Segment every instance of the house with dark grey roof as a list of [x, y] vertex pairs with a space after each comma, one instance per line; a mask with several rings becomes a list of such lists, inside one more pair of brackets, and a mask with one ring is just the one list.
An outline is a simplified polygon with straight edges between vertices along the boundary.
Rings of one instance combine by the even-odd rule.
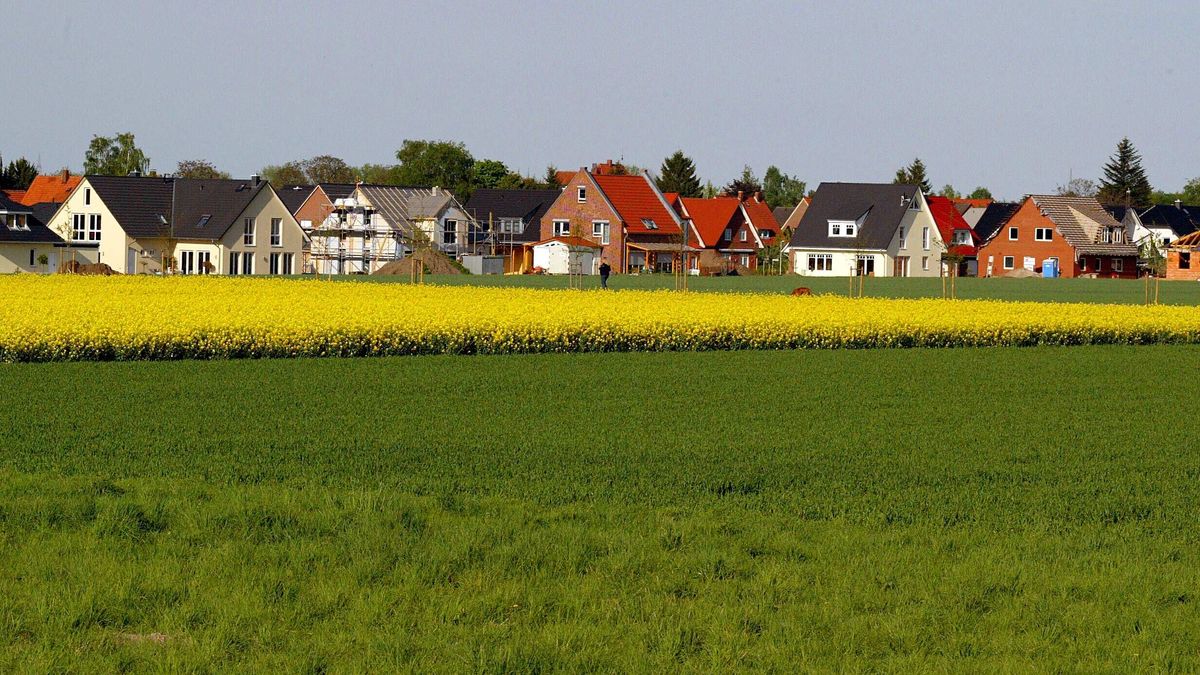
[[812, 197], [787, 246], [792, 272], [809, 276], [836, 276], [859, 275], [890, 276], [939, 276], [941, 272], [941, 255], [944, 249], [937, 225], [919, 187], [911, 185], [854, 183], [822, 183]]
[[482, 188], [474, 191], [464, 207], [467, 212], [478, 224], [475, 240], [481, 253], [507, 256], [506, 272], [519, 272], [523, 260], [531, 252], [527, 246], [539, 242], [543, 217], [553, 203], [563, 192], [559, 189], [494, 189]]
[[61, 260], [58, 250], [65, 245], [65, 241], [46, 226], [45, 221], [58, 204], [46, 203], [28, 206], [17, 202], [0, 192], [0, 273], [26, 272], [31, 273], [56, 271]]
[[357, 184], [343, 197], [337, 197], [336, 186], [320, 185], [332, 202], [332, 209], [324, 220], [314, 225], [310, 232], [311, 256], [315, 270], [322, 274], [370, 274], [389, 262], [401, 259], [420, 248], [439, 251], [454, 258], [468, 252], [475, 246], [477, 225], [451, 192], [438, 187], [418, 187]]
[[96, 246], [96, 261], [124, 274], [295, 274], [303, 271], [307, 238], [294, 217], [269, 183], [263, 180], [197, 179], [169, 177], [111, 176], [86, 175], [47, 223], [52, 231], [63, 233], [71, 245], [84, 244]]
[[978, 256], [980, 275], [987, 276], [1047, 275], [1047, 265], [1059, 276], [1068, 277], [1086, 276], [1136, 278], [1138, 274], [1138, 248], [1129, 241], [1125, 227], [1093, 197], [1071, 197], [1055, 195], [1031, 195], [1026, 197], [1008, 220], [979, 247]]
[[964, 218], [972, 228], [981, 242], [985, 242], [991, 239], [1008, 221], [1020, 206], [1020, 203], [1012, 202], [992, 202], [980, 213], [973, 224], [966, 218], [970, 211], [964, 214]]
[[1136, 213], [1131, 209], [1125, 221], [1133, 242], [1139, 245], [1149, 238], [1160, 251], [1164, 251], [1177, 240], [1200, 230], [1200, 206], [1184, 205], [1179, 200], [1172, 205], [1155, 205]]

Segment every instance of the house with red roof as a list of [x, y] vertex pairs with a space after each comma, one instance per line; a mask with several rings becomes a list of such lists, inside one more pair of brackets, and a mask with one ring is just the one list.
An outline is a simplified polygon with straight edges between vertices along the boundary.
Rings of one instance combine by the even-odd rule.
[[44, 203], [63, 203], [82, 180], [82, 176], [72, 175], [69, 170], [64, 169], [60, 173], [51, 175], [37, 175], [20, 199], [20, 203], [29, 206]]
[[592, 169], [582, 168], [564, 183], [563, 191], [542, 217], [539, 241], [543, 241], [558, 237], [577, 237], [589, 240], [601, 246], [601, 255], [594, 260], [597, 267], [601, 260], [607, 261], [615, 272], [625, 272], [698, 270], [699, 239], [693, 226], [678, 215], [647, 175], [610, 174], [605, 165], [595, 165]]
[[956, 276], [977, 276], [978, 269], [977, 260], [977, 248], [980, 241], [957, 207], [955, 200], [940, 196], [927, 196], [926, 201], [939, 232], [943, 248], [941, 268], [943, 275]]
[[699, 264], [701, 274], [722, 273], [738, 266], [751, 270], [757, 269], [761, 250], [778, 244], [779, 226], [770, 207], [757, 194], [749, 197], [679, 198], [676, 202], [676, 208], [682, 216], [692, 221], [701, 251]]

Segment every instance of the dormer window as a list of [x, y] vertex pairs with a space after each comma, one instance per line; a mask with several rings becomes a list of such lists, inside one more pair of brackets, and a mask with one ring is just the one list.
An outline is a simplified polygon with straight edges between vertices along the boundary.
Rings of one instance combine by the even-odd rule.
[[1111, 236], [1112, 236], [1110, 228], [1105, 228], [1102, 233], [1102, 243], [1111, 243]]
[[586, 186], [577, 186], [577, 202], [586, 202], [587, 198], [587, 190]]
[[841, 220], [829, 220], [829, 237], [855, 237], [857, 234], [857, 224], [855, 221]]
[[916, 198], [912, 198], [909, 203], [909, 209], [916, 211], [920, 210], [920, 200]]

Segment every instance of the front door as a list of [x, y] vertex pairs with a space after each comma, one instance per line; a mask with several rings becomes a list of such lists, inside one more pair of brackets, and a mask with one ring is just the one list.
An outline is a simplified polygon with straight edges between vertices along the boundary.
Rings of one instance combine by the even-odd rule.
[[126, 274], [136, 274], [137, 250], [132, 248], [128, 248], [127, 253], [126, 270]]
[[909, 262], [910, 258], [907, 256], [900, 256], [895, 259], [894, 266], [894, 272], [893, 276], [900, 277], [905, 277], [909, 276]]

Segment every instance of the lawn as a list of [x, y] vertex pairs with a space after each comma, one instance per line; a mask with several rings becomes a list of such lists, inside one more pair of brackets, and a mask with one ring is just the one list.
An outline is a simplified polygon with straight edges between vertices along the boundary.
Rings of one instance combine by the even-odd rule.
[[[1140, 304], [1145, 303], [1146, 287], [1144, 280], [1095, 279], [1047, 279], [967, 278], [956, 279], [957, 297], [961, 299], [993, 299], [1023, 301]], [[849, 294], [850, 289], [848, 277], [823, 278], [792, 275], [776, 276], [751, 275], [740, 277], [695, 277], [689, 279], [689, 289], [703, 292], [737, 292], [790, 293], [798, 286], [808, 287], [815, 293]], [[939, 278], [903, 278], [882, 277], [867, 279], [866, 296], [893, 298], [943, 298], [943, 281]], [[424, 277], [427, 283], [451, 285], [513, 286], [543, 288], [568, 288], [568, 278], [563, 276], [529, 275], [488, 276], [472, 275], [431, 275]], [[1200, 305], [1200, 283], [1183, 281], [1159, 281], [1159, 302], [1165, 304]], [[675, 278], [668, 274], [613, 276], [609, 284], [614, 290], [633, 289], [675, 289]], [[343, 276], [334, 279], [387, 283], [409, 283], [408, 276]], [[588, 277], [584, 286], [599, 287], [599, 277]]]
[[1188, 413], [1200, 395], [1196, 346], [595, 354], [254, 361], [15, 364], [0, 371], [0, 669], [45, 671], [186, 670], [480, 671], [616, 670], [1192, 670], [1200, 667], [1200, 547], [1196, 546], [1195, 505], [1200, 498], [1200, 459]]

